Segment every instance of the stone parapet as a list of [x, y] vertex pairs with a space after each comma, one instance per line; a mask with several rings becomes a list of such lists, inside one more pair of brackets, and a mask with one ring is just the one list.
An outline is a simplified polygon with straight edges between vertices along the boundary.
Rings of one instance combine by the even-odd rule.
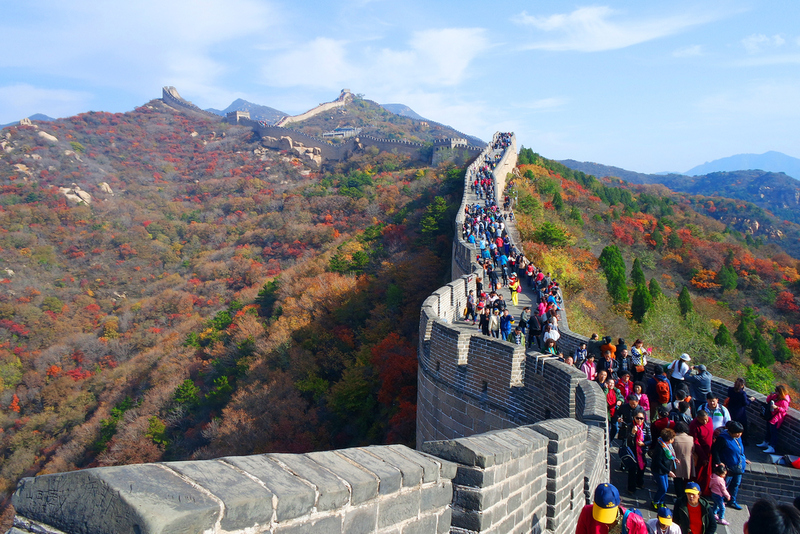
[[223, 458], [207, 461], [179, 462], [99, 468], [23, 479], [12, 500], [18, 514], [14, 524], [18, 532], [42, 532], [139, 534], [177, 532], [237, 533], [369, 532], [448, 532], [450, 527], [451, 480], [457, 472], [454, 463], [401, 446], [373, 446], [300, 455], [274, 454]]

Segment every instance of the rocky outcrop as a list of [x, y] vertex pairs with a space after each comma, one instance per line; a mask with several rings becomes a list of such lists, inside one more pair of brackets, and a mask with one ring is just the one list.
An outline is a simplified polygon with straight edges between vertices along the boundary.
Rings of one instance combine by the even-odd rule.
[[60, 187], [59, 190], [68, 200], [76, 204], [84, 204], [88, 205], [92, 203], [93, 200], [90, 194], [82, 190], [77, 184], [73, 183], [69, 188]]
[[58, 139], [54, 136], [43, 131], [39, 131], [38, 134], [39, 137], [49, 142], [54, 144], [58, 142]]
[[[306, 147], [303, 143], [294, 141], [291, 137], [285, 136], [278, 138], [266, 136], [262, 137], [261, 144], [265, 147], [285, 151], [296, 156], [302, 161], [318, 168], [322, 163], [322, 150], [318, 147]], [[264, 157], [265, 153], [261, 153], [256, 149], [255, 154]]]

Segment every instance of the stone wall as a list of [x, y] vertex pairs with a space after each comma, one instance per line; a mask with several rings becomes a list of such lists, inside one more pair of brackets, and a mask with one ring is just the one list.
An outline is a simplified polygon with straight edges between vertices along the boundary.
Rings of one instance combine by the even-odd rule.
[[342, 533], [440, 533], [450, 531], [452, 488], [451, 480], [456, 474], [456, 464], [401, 446], [379, 446], [304, 454], [274, 454], [221, 458], [217, 460], [108, 467], [23, 479], [13, 498], [17, 514], [11, 534], [38, 532], [141, 534], [148, 533], [305, 533], [309, 532]]
[[[465, 304], [468, 291], [475, 288], [475, 276], [471, 271], [439, 289], [424, 301], [420, 315], [418, 423], [418, 452], [403, 446], [377, 446], [304, 454], [270, 454], [209, 460], [99, 468], [23, 479], [12, 499], [17, 512], [11, 534], [40, 533], [92, 534], [105, 532], [147, 534], [174, 532], [198, 533], [390, 533], [549, 532], [554, 534], [571, 533], [580, 511], [597, 483], [608, 480], [608, 452], [605, 407], [600, 389], [570, 367], [507, 342], [476, 335], [474, 329], [453, 324]], [[508, 150], [498, 168], [500, 172], [516, 158]], [[472, 269], [472, 252], [463, 247], [463, 264]]]

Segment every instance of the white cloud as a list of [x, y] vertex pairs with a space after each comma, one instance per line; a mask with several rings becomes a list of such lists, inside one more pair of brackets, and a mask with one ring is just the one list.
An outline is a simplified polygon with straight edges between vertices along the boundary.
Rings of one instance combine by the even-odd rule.
[[690, 13], [647, 19], [626, 19], [618, 12], [606, 6], [580, 7], [571, 13], [546, 16], [534, 16], [524, 12], [517, 16], [516, 22], [543, 32], [559, 34], [557, 38], [550, 40], [541, 40], [528, 45], [524, 48], [558, 51], [575, 51], [592, 52], [619, 49], [677, 33], [690, 27], [706, 23], [718, 17], [708, 14]]
[[468, 77], [470, 64], [480, 54], [490, 47], [484, 30], [475, 28], [448, 28], [442, 29], [418, 31], [411, 34], [407, 47], [400, 49], [365, 47], [363, 42], [353, 42], [320, 37], [310, 42], [278, 52], [272, 51], [262, 70], [263, 80], [266, 84], [286, 87], [305, 86], [333, 89], [349, 86], [372, 94], [391, 87], [398, 91], [409, 90], [420, 85], [433, 87], [458, 85]]
[[745, 49], [750, 54], [756, 54], [763, 51], [782, 47], [785, 43], [785, 39], [779, 34], [769, 37], [763, 34], [753, 34], [744, 38], [741, 42]]
[[57, 118], [70, 115], [77, 109], [87, 109], [92, 98], [91, 94], [85, 92], [64, 90], [53, 90], [36, 87], [26, 84], [16, 84], [0, 87], [0, 100], [3, 104], [0, 114], [0, 123], [12, 122], [36, 113], [42, 113]]
[[348, 62], [347, 58], [346, 41], [341, 41], [320, 37], [303, 45], [278, 53], [271, 53], [272, 58], [268, 60], [262, 70], [264, 81], [269, 85], [288, 87], [295, 86], [305, 86], [320, 87], [330, 89], [340, 88], [347, 85], [349, 80], [353, 77], [356, 71]]
[[269, 3], [256, 0], [172, 0], [168, 2], [153, 0], [123, 3], [76, 0], [68, 3], [46, 0], [18, 12], [16, 17], [3, 18], [0, 29], [10, 49], [0, 56], [0, 66], [50, 76], [64, 76], [105, 86], [135, 91], [146, 90], [149, 95], [161, 85], [171, 84], [177, 79], [189, 85], [202, 86], [216, 83], [228, 67], [216, 58], [219, 49], [233, 42], [246, 43], [253, 33], [262, 33], [281, 20]]
[[694, 57], [703, 55], [703, 49], [702, 45], [692, 45], [675, 50], [672, 54], [675, 57]]

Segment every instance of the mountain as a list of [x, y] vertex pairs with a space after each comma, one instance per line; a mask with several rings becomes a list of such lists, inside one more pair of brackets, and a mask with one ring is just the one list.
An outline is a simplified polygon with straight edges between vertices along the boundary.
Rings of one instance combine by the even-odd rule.
[[[56, 120], [56, 119], [43, 114], [38, 113], [28, 117], [29, 120], [35, 121], [50, 122]], [[19, 124], [19, 121], [15, 121], [4, 125], [0, 125], [0, 129], [10, 126], [13, 126]]]
[[782, 172], [796, 179], [800, 179], [800, 159], [775, 151], [770, 151], [763, 154], [739, 154], [705, 163], [689, 170], [684, 174], [693, 176], [719, 172], [725, 172], [752, 169], [775, 172]]
[[394, 104], [382, 104], [381, 106], [394, 114], [410, 118], [416, 120], [423, 121], [427, 121], [429, 120], [421, 116], [414, 111], [409, 107], [405, 105], [396, 103]]
[[282, 117], [288, 114], [279, 110], [266, 106], [255, 104], [242, 99], [236, 99], [233, 103], [223, 110], [211, 108], [205, 110], [218, 115], [225, 116], [228, 112], [235, 111], [249, 111], [252, 119], [264, 121], [268, 123], [275, 123]]
[[562, 160], [561, 163], [571, 169], [601, 177], [617, 177], [631, 183], [648, 184], [661, 184], [674, 191], [698, 195], [719, 196], [748, 201], [763, 209], [770, 211], [776, 216], [800, 224], [800, 182], [784, 173], [772, 172], [760, 170], [740, 170], [728, 172], [717, 172], [696, 176], [689, 176], [678, 174], [657, 175], [640, 173], [619, 168], [590, 162], [580, 162], [573, 160]]

